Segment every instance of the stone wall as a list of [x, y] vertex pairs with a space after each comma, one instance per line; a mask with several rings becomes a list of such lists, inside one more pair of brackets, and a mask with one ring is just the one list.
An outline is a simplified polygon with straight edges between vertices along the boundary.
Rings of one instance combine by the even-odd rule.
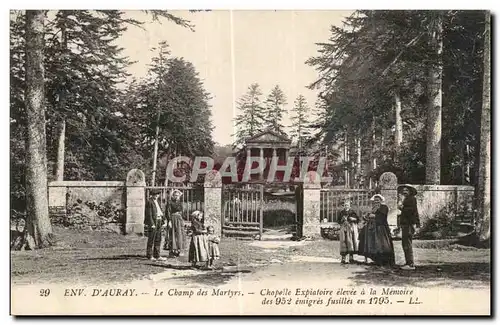
[[450, 185], [411, 185], [418, 190], [416, 197], [421, 223], [423, 225], [430, 219], [438, 217], [438, 215], [447, 209], [451, 208], [456, 214], [471, 213], [473, 208], [474, 192], [474, 186]]
[[[144, 235], [145, 198], [147, 189], [144, 174], [141, 170], [133, 169], [128, 173], [126, 182], [118, 181], [56, 181], [48, 184], [49, 207], [52, 223], [67, 227], [89, 230], [106, 230], [129, 234]], [[208, 173], [205, 181], [204, 196], [203, 200], [205, 203], [203, 207], [208, 223], [214, 226], [217, 236], [221, 234], [221, 213], [222, 187], [221, 178], [218, 172]], [[188, 200], [195, 199], [190, 196]]]
[[69, 227], [84, 229], [105, 229], [119, 232], [122, 224], [125, 222], [125, 210], [126, 206], [125, 183], [118, 181], [55, 181], [48, 184], [49, 207], [53, 223]]
[[[62, 181], [50, 182], [48, 188], [49, 204], [52, 220], [69, 227], [100, 229], [107, 229], [132, 234], [143, 234], [144, 230], [143, 225], [145, 206], [145, 193], [146, 185], [143, 173], [139, 170], [131, 170], [127, 176], [127, 182], [115, 181], [92, 182], [88, 181]], [[472, 213], [474, 194], [474, 187], [470, 186], [438, 185], [413, 185], [418, 191], [416, 196], [421, 222], [423, 226], [430, 220], [437, 217], [450, 207], [456, 215]], [[320, 217], [321, 187], [317, 173], [309, 172], [304, 183], [303, 202], [303, 235], [312, 238], [319, 237], [321, 233]], [[204, 197], [204, 210], [207, 220], [216, 227], [216, 234], [220, 235], [222, 225], [221, 216], [222, 184], [218, 173], [209, 173], [205, 182]], [[380, 190], [390, 208], [389, 219], [389, 224], [394, 227], [396, 222], [396, 210], [397, 190], [398, 186], [396, 177], [391, 173], [384, 173], [380, 180]]]
[[125, 192], [125, 182], [117, 181], [54, 181], [49, 183], [48, 187], [49, 193], [49, 206], [53, 207], [71, 205], [75, 203], [79, 200], [84, 201], [93, 201], [98, 203], [102, 202], [103, 203], [108, 202], [115, 205], [120, 208], [125, 208], [126, 201]]
[[[470, 186], [454, 185], [411, 185], [417, 189], [416, 199], [422, 227], [419, 232], [437, 227], [442, 230], [445, 225], [451, 225], [459, 221], [471, 219], [473, 217], [474, 187]], [[388, 172], [381, 175], [379, 180], [380, 188], [380, 193], [385, 199], [385, 204], [389, 207], [388, 222], [391, 229], [394, 230], [397, 228], [397, 211], [398, 190], [401, 185], [393, 173]], [[328, 223], [322, 225], [321, 229], [337, 229], [339, 225]], [[320, 220], [320, 215], [309, 215], [310, 220]], [[307, 198], [305, 196], [304, 200], [311, 200], [311, 197]], [[315, 194], [309, 190], [308, 193]], [[425, 227], [430, 225], [433, 227]]]

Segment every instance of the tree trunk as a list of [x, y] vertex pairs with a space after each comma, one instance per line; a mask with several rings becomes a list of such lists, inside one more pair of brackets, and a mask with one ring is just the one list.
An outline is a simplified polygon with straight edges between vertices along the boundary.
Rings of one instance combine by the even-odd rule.
[[151, 186], [155, 186], [156, 182], [156, 173], [158, 156], [158, 152], [159, 132], [160, 112], [160, 109], [158, 109], [156, 122], [155, 135], [154, 147], [153, 156], [153, 168], [152, 173]]
[[403, 126], [401, 112], [401, 101], [398, 90], [396, 91], [394, 95], [395, 113], [395, 149], [396, 157], [397, 157], [399, 153], [401, 148], [401, 144], [403, 140]]
[[356, 177], [355, 183], [358, 189], [359, 187], [360, 189], [361, 177], [361, 137], [358, 135], [356, 138], [356, 144], [355, 142], [356, 148], [356, 168], [355, 179]]
[[386, 145], [385, 141], [386, 135], [386, 131], [383, 127], [381, 131], [380, 142], [380, 144], [381, 160], [383, 164], [386, 160], [386, 151], [385, 149]]
[[432, 47], [436, 52], [439, 61], [430, 66], [428, 72], [429, 83], [428, 85], [429, 99], [427, 112], [426, 159], [426, 184], [440, 184], [441, 166], [441, 131], [442, 109], [442, 54], [443, 44], [442, 35], [443, 31], [441, 14], [439, 13], [431, 35], [431, 43]]
[[297, 129], [298, 139], [298, 150], [300, 157], [302, 154], [302, 138], [301, 121], [299, 121], [298, 130]]
[[[153, 156], [153, 169], [152, 173], [151, 186], [156, 186], [156, 179], [158, 154], [159, 138], [160, 125], [161, 109], [161, 103], [159, 98], [157, 105], [158, 105], [157, 110], [156, 122], [155, 135], [154, 149]], [[163, 65], [163, 47], [160, 51], [159, 59], [160, 61], [160, 70], [158, 78], [158, 91], [160, 92], [162, 91]], [[162, 97], [160, 95], [158, 98]]]
[[64, 179], [64, 173], [65, 151], [65, 137], [66, 123], [65, 119], [64, 119], [60, 121], [58, 130], [59, 132], [58, 136], [57, 151], [57, 165], [55, 171], [56, 181], [63, 181]]
[[483, 85], [481, 120], [480, 147], [479, 172], [478, 187], [478, 194], [477, 198], [478, 204], [479, 219], [478, 228], [480, 241], [486, 241], [490, 239], [491, 215], [491, 200], [490, 196], [491, 180], [491, 114], [490, 91], [491, 91], [490, 78], [491, 59], [490, 54], [491, 47], [490, 32], [490, 13], [486, 12], [485, 23], [484, 52]]
[[470, 148], [469, 144], [465, 144], [464, 162], [463, 175], [463, 185], [470, 185]]
[[26, 100], [27, 126], [26, 149], [26, 190], [27, 212], [27, 229], [26, 244], [29, 249], [48, 247], [52, 244], [53, 236], [48, 210], [47, 184], [46, 138], [44, 96], [44, 77], [43, 54], [44, 43], [43, 35], [45, 12], [38, 10], [27, 10], [26, 15], [26, 60], [25, 64], [26, 78]]
[[345, 133], [344, 144], [344, 165], [345, 165], [344, 169], [345, 187], [348, 188], [349, 188], [349, 173], [348, 166], [349, 160], [348, 143], [348, 139], [347, 132]]
[[[63, 78], [64, 82], [59, 94], [58, 106], [58, 110], [62, 117], [58, 127], [58, 133], [57, 152], [56, 159], [57, 163], [54, 172], [57, 181], [63, 181], [64, 179], [65, 148], [66, 122], [64, 115], [65, 115], [64, 111], [66, 110], [67, 94], [67, 79], [64, 75]], [[61, 51], [65, 56], [67, 53], [67, 35], [65, 21], [61, 28]], [[63, 10], [62, 13], [62, 20], [67, 19], [68, 12]]]
[[[371, 171], [372, 171], [376, 170], [377, 166], [376, 149], [376, 142], [375, 121], [376, 120], [372, 121], [371, 130], [371, 147], [370, 166]], [[374, 177], [370, 177], [370, 182], [369, 187], [370, 189], [375, 187]]]

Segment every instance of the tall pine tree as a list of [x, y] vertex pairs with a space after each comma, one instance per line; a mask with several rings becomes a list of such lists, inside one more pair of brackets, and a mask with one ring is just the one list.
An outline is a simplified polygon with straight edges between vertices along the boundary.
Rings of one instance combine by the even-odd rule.
[[238, 108], [241, 113], [235, 118], [236, 134], [236, 142], [232, 145], [236, 146], [243, 143], [246, 138], [256, 135], [259, 132], [263, 130], [265, 123], [264, 107], [261, 99], [262, 93], [258, 84], [254, 83], [249, 86], [246, 94], [242, 96], [238, 103]]
[[159, 126], [158, 141], [158, 148], [159, 156], [167, 157], [167, 160], [176, 156], [212, 155], [214, 146], [212, 135], [211, 107], [209, 103], [210, 97], [193, 65], [181, 58], [171, 58], [158, 56], [153, 59], [147, 78], [132, 85], [130, 89], [127, 104], [124, 108], [124, 115], [132, 127], [135, 140], [141, 147], [142, 155], [146, 157], [148, 162], [145, 168], [146, 174], [151, 174], [151, 159], [156, 136], [156, 127]]
[[309, 113], [310, 109], [303, 95], [299, 95], [295, 101], [293, 109], [292, 108], [293, 115], [291, 118], [292, 123], [291, 125], [292, 129], [291, 133], [292, 137], [296, 142], [297, 149], [299, 154], [303, 154], [305, 151], [305, 144], [311, 135], [310, 128]]
[[[66, 146], [69, 151], [70, 164], [65, 174], [71, 178], [86, 177], [80, 173], [87, 168], [89, 177], [97, 179], [106, 179], [115, 165], [108, 162], [119, 154], [115, 149], [119, 147], [110, 142], [108, 126], [113, 114], [117, 109], [116, 104], [120, 95], [117, 85], [125, 81], [126, 74], [125, 69], [130, 62], [122, 55], [122, 49], [116, 46], [115, 42], [126, 29], [126, 24], [140, 24], [133, 20], [126, 19], [124, 12], [113, 10], [94, 11], [78, 10], [61, 10], [56, 12], [47, 29], [47, 50], [49, 54], [45, 63], [48, 71], [48, 87], [47, 98], [50, 110], [51, 124], [52, 160], [56, 160], [54, 173], [60, 181], [63, 177]], [[95, 143], [101, 143], [109, 149], [105, 152], [110, 155], [107, 160], [102, 157], [103, 150], [96, 151]], [[88, 164], [92, 159], [99, 159], [100, 164]], [[96, 167], [89, 170], [84, 163]]]
[[271, 128], [272, 130], [280, 133], [284, 133], [284, 125], [282, 124], [283, 116], [286, 111], [287, 100], [285, 95], [282, 89], [277, 84], [271, 91], [267, 98], [265, 102], [265, 117], [264, 117], [267, 127]]

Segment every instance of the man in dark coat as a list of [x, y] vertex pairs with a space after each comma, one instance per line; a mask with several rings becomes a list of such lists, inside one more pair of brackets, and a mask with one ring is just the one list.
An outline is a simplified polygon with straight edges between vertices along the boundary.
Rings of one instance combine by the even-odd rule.
[[415, 270], [412, 243], [413, 237], [416, 231], [416, 227], [420, 227], [420, 222], [416, 199], [415, 196], [417, 192], [413, 186], [405, 185], [402, 188], [403, 199], [399, 206], [400, 211], [399, 222], [402, 232], [402, 244], [405, 256], [406, 264], [400, 268], [407, 270]]
[[162, 228], [165, 220], [165, 216], [161, 209], [159, 202], [160, 190], [151, 190], [150, 195], [146, 203], [145, 219], [144, 223], [148, 230], [148, 234], [147, 249], [146, 254], [147, 258], [153, 261], [158, 260], [164, 260], [166, 259], [160, 256], [160, 251], [162, 236]]

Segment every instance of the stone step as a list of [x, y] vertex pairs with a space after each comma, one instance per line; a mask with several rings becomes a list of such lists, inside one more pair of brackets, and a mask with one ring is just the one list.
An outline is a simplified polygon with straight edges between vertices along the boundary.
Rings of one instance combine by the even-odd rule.
[[247, 237], [249, 238], [254, 237], [259, 235], [259, 232], [257, 231], [245, 231], [237, 230], [223, 229], [222, 234], [227, 237]]
[[266, 241], [290, 241], [293, 236], [292, 234], [282, 235], [269, 235], [263, 234], [261, 240]]
[[255, 231], [259, 233], [260, 229], [259, 227], [241, 226], [224, 226], [222, 227], [223, 231], [227, 230], [230, 231], [234, 230], [236, 231], [255, 232]]

